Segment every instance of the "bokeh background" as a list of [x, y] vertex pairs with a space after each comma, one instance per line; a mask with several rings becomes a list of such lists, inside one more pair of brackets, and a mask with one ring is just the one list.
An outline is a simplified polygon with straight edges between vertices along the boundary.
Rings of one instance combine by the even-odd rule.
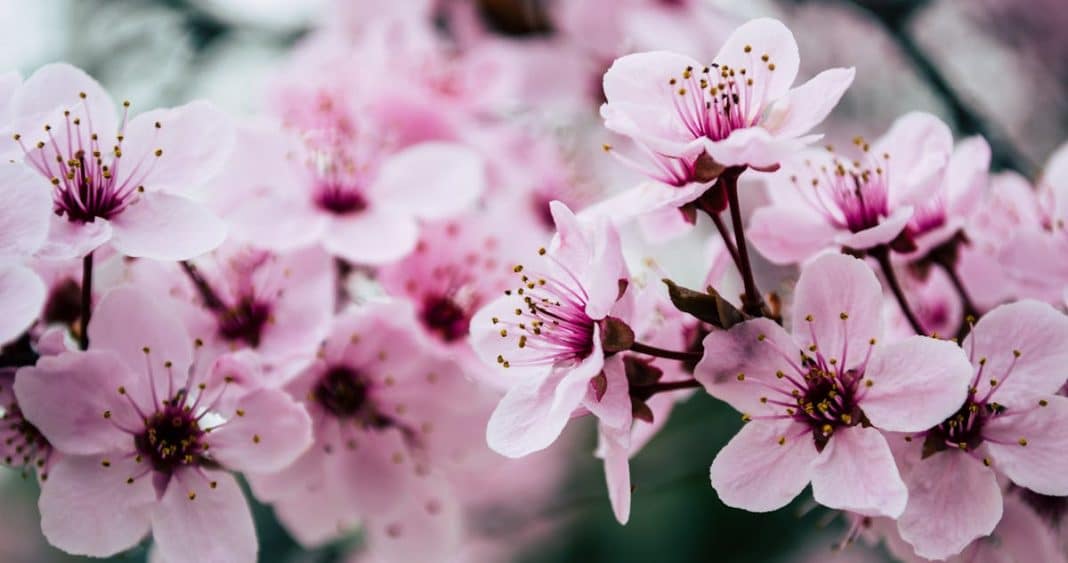
[[[1034, 179], [1050, 151], [1067, 137], [1068, 122], [1068, 14], [1063, 0], [441, 0], [435, 23], [442, 34], [457, 33], [449, 14], [466, 13], [501, 46], [536, 49], [567, 44], [561, 52], [588, 59], [594, 70], [627, 50], [671, 48], [709, 59], [734, 24], [762, 14], [781, 18], [794, 32], [801, 47], [802, 79], [830, 66], [857, 66], [857, 80], [823, 130], [831, 136], [878, 135], [899, 114], [918, 109], [940, 115], [959, 135], [984, 134], [993, 146], [995, 169], [1015, 169]], [[697, 395], [677, 409], [665, 429], [631, 462], [635, 489], [631, 523], [621, 528], [611, 516], [599, 460], [589, 455], [595, 445], [592, 426], [574, 425], [544, 470], [555, 475], [543, 502], [522, 514], [488, 514], [479, 533], [516, 548], [488, 560], [624, 562], [719, 561], [885, 561], [885, 553], [860, 545], [831, 550], [845, 534], [844, 524], [803, 497], [786, 509], [762, 516], [723, 507], [708, 484], [707, 471], [713, 455], [742, 424], [734, 412], [704, 395]], [[261, 94], [288, 51], [334, 15], [340, 3], [365, 5], [353, 12], [372, 17], [378, 8], [405, 9], [406, 0], [0, 0], [0, 70], [18, 69], [25, 75], [44, 63], [63, 59], [86, 69], [118, 97], [136, 100], [140, 107], [167, 106], [204, 96], [236, 114], [251, 115], [264, 106]], [[37, 527], [34, 483], [9, 470], [0, 473], [0, 563], [75, 561], [46, 545]], [[566, 103], [517, 111], [515, 118], [548, 124], [577, 152], [596, 156], [601, 142], [593, 71], [589, 91], [555, 92]], [[256, 507], [262, 561], [271, 563], [358, 561], [359, 537], [314, 551], [302, 551], [275, 522], [269, 509]], [[646, 248], [680, 281], [699, 280], [703, 273], [699, 247]], [[616, 22], [618, 6], [654, 3], [661, 14], [677, 10], [678, 25], [662, 22]], [[138, 563], [149, 557], [145, 546], [114, 559]], [[598, 179], [607, 191], [626, 187], [626, 178]], [[551, 72], [532, 67], [532, 83], [551, 82]], [[617, 32], [612, 46], [596, 44], [606, 27]], [[766, 277], [789, 274], [765, 267]], [[566, 10], [583, 10], [581, 18]]]

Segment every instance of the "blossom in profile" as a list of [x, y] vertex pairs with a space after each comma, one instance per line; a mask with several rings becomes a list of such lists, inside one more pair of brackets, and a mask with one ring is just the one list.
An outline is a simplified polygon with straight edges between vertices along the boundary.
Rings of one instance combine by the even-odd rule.
[[813, 260], [803, 269], [795, 291], [791, 333], [768, 319], [749, 320], [724, 331], [714, 331], [704, 339], [705, 353], [694, 374], [708, 392], [742, 412], [745, 427], [718, 453], [710, 468], [711, 482], [724, 504], [759, 512], [781, 509], [811, 483], [816, 503], [865, 515], [898, 517], [905, 509], [908, 493], [882, 431], [921, 431], [955, 413], [965, 400], [971, 370], [965, 354], [955, 344], [917, 335], [883, 345], [882, 289], [870, 268], [859, 259], [830, 253]]
[[21, 151], [23, 161], [52, 184], [53, 214], [47, 240], [37, 254], [49, 258], [81, 258], [106, 242], [126, 256], [168, 260], [188, 259], [217, 247], [226, 236], [225, 224], [190, 196], [218, 170], [233, 144], [233, 130], [228, 118], [208, 102], [195, 102], [172, 109], [151, 110], [129, 119], [130, 102], [124, 102], [120, 117], [110, 95], [86, 73], [68, 64], [58, 63], [42, 66], [15, 91], [10, 102], [12, 140]]
[[519, 457], [546, 447], [556, 439], [576, 409], [583, 405], [600, 416], [629, 415], [629, 405], [615, 404], [598, 413], [602, 400], [590, 383], [605, 367], [605, 353], [602, 344], [603, 324], [616, 306], [624, 292], [628, 275], [621, 251], [619, 235], [607, 220], [582, 221], [560, 202], [552, 202], [551, 209], [558, 230], [549, 248], [539, 250], [537, 262], [529, 265], [515, 265], [513, 269], [520, 283], [483, 307], [471, 320], [470, 343], [482, 361], [500, 370], [500, 376], [509, 378], [510, 387], [491, 417], [486, 436], [492, 449], [510, 457]]
[[182, 327], [180, 315], [165, 302], [132, 287], [114, 289], [102, 299], [89, 326], [91, 349], [41, 358], [35, 366], [19, 369], [14, 390], [23, 416], [35, 426], [60, 456], [42, 486], [40, 503], [42, 531], [51, 544], [71, 554], [106, 557], [133, 547], [150, 532], [167, 560], [254, 561], [258, 550], [251, 515], [235, 478], [228, 471], [278, 470], [293, 462], [311, 443], [311, 422], [306, 412], [283, 392], [258, 386], [258, 375], [251, 364], [223, 357], [205, 368], [196, 340]]

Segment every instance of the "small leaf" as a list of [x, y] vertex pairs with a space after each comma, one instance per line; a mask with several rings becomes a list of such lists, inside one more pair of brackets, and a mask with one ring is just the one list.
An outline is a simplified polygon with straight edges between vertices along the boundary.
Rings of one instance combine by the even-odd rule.
[[701, 320], [716, 327], [726, 329], [745, 319], [744, 315], [736, 308], [711, 288], [705, 293], [698, 292], [678, 285], [669, 279], [662, 280], [668, 287], [669, 297], [676, 308]]
[[607, 389], [607, 378], [603, 371], [589, 381], [590, 382], [595, 392], [596, 400], [601, 401]]
[[941, 451], [948, 449], [947, 445], [945, 443], [945, 439], [940, 432], [929, 432], [927, 435], [922, 448], [922, 459], [925, 459]]
[[618, 318], [609, 316], [604, 319], [601, 323], [601, 338], [603, 351], [607, 354], [611, 354], [624, 351], [630, 349], [636, 339], [633, 330], [625, 322]]
[[648, 423], [654, 423], [654, 415], [651, 409], [645, 402], [632, 399], [632, 416], [636, 419], [642, 420]]
[[693, 179], [697, 182], [707, 183], [715, 180], [722, 174], [726, 167], [715, 161], [707, 152], [704, 152], [695, 160], [694, 165]]
[[652, 364], [653, 358], [645, 358], [628, 355], [623, 358], [625, 372], [627, 377], [628, 383], [632, 388], [653, 385], [657, 383], [663, 375], [663, 371], [659, 368]]

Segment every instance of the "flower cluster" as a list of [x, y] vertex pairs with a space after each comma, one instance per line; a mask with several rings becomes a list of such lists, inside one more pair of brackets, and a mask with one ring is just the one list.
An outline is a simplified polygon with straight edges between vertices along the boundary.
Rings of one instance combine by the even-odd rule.
[[[370, 16], [355, 9], [301, 42], [264, 95], [265, 117], [236, 119], [206, 101], [142, 112], [130, 100], [118, 103], [88, 74], [63, 62], [0, 77], [0, 189], [9, 196], [0, 208], [0, 462], [40, 484], [41, 529], [51, 545], [72, 554], [106, 558], [150, 540], [158, 561], [252, 562], [260, 549], [247, 495], [268, 506], [292, 538], [309, 549], [363, 531], [360, 558], [388, 561], [500, 560], [538, 534], [502, 534], [486, 521], [508, 513], [522, 531], [533, 530], [561, 477], [567, 427], [594, 420], [610, 505], [621, 525], [631, 517], [631, 460], [663, 428], [676, 404], [704, 393], [738, 411], [743, 426], [720, 450], [688, 452], [708, 459], [710, 483], [722, 504], [753, 512], [777, 511], [804, 494], [848, 524], [847, 541], [881, 542], [901, 560], [1063, 560], [1068, 499], [1068, 146], [1056, 152], [1035, 185], [1016, 173], [991, 174], [992, 149], [981, 136], [959, 139], [934, 114], [905, 114], [879, 139], [817, 145], [819, 128], [854, 81], [854, 69], [826, 69], [795, 88], [801, 57], [792, 32], [773, 18], [745, 21], [701, 59], [669, 51], [626, 52], [627, 18], [675, 16], [696, 6], [650, 6], [634, 1], [594, 50], [585, 12], [559, 7], [560, 39], [544, 52], [501, 44], [461, 7]], [[639, 176], [621, 194], [600, 193], [591, 150], [576, 150], [530, 116], [555, 103], [579, 121], [600, 104], [609, 163]], [[645, 241], [698, 236], [707, 220], [716, 257], [703, 290], [683, 288], [653, 259], [640, 259]], [[760, 259], [797, 269], [795, 281], [777, 286], [759, 276]], [[743, 208], [741, 190], [767, 193], [758, 209]], [[604, 75], [595, 97], [584, 89]], [[433, 22], [453, 22], [446, 37]]]

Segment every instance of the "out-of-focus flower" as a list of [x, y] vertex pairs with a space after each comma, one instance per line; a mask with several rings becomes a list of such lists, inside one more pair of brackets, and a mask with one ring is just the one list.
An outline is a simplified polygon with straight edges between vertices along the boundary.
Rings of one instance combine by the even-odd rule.
[[[442, 465], [463, 454], [464, 449], [478, 437], [469, 433], [475, 416], [469, 405], [479, 391], [465, 379], [457, 364], [423, 343], [412, 310], [402, 302], [368, 304], [336, 318], [316, 360], [286, 386], [288, 392], [307, 407], [315, 426], [315, 444], [291, 466], [279, 472], [251, 469], [250, 481], [258, 498], [274, 505], [278, 517], [303, 545], [314, 546], [343, 534], [362, 521], [415, 549], [448, 551], [454, 544], [455, 511], [445, 506], [452, 501], [447, 485], [439, 480]], [[395, 521], [395, 517], [414, 506], [421, 507], [428, 520], [417, 522]]]
[[970, 369], [964, 353], [953, 343], [915, 336], [890, 344], [878, 344], [883, 332], [881, 287], [869, 267], [860, 260], [842, 255], [823, 255], [804, 267], [795, 294], [791, 334], [767, 318], [747, 321], [727, 331], [712, 332], [704, 339], [705, 354], [694, 375], [710, 393], [743, 412], [748, 424], [718, 453], [711, 467], [711, 481], [724, 503], [754, 511], [770, 511], [786, 505], [811, 481], [815, 500], [824, 505], [868, 515], [900, 516], [909, 497], [882, 431], [920, 431], [954, 413], [964, 401]]
[[[828, 248], [841, 247], [864, 250], [877, 246], [894, 243], [913, 219], [916, 206], [941, 199], [942, 182], [953, 148], [952, 135], [947, 126], [931, 114], [913, 113], [900, 117], [883, 137], [871, 145], [859, 137], [853, 140], [860, 154], [855, 159], [826, 151], [804, 152], [784, 163], [782, 169], [769, 179], [769, 193], [773, 204], [758, 210], [753, 214], [750, 238], [761, 253], [775, 263], [799, 263]], [[913, 251], [916, 245], [907, 243], [901, 250]]]
[[54, 214], [47, 241], [38, 254], [51, 258], [78, 258], [106, 243], [128, 256], [168, 260], [186, 259], [213, 249], [222, 242], [226, 227], [206, 208], [184, 196], [211, 177], [226, 158], [233, 140], [229, 119], [205, 102], [195, 102], [175, 109], [149, 111], [127, 120], [128, 101], [119, 120], [111, 97], [97, 82], [77, 68], [64, 64], [45, 65], [26, 80], [14, 94], [11, 103], [13, 139], [24, 153], [25, 162], [52, 184]]
[[[630, 416], [630, 407], [619, 402], [598, 413], [603, 397], [620, 398], [618, 393], [597, 395], [590, 383], [605, 366], [601, 324], [612, 312], [623, 293], [628, 275], [621, 251], [618, 233], [605, 219], [583, 222], [560, 202], [551, 205], [558, 232], [548, 250], [540, 249], [538, 263], [532, 267], [517, 265], [514, 269], [522, 284], [483, 307], [471, 320], [470, 341], [477, 355], [486, 363], [505, 370], [503, 374], [512, 379], [510, 388], [495, 410], [487, 430], [488, 443], [494, 450], [511, 457], [518, 457], [546, 447], [556, 439], [575, 410], [582, 405], [602, 418], [606, 416]], [[626, 381], [622, 383], [625, 398]]]
[[1003, 474], [1016, 484], [1046, 495], [1068, 495], [1068, 479], [1062, 469], [1068, 465], [1068, 439], [1062, 429], [1068, 422], [1068, 398], [1057, 395], [1068, 377], [1062, 368], [1068, 360], [1068, 351], [1063, 344], [1068, 338], [1068, 317], [1037, 301], [1023, 301], [999, 307], [983, 316], [960, 346], [968, 353], [973, 373], [966, 400], [956, 413], [925, 432], [906, 438], [903, 455], [903, 474], [910, 491], [908, 506], [897, 523], [902, 536], [923, 557], [944, 558], [957, 553], [972, 541], [991, 532], [1002, 517], [1002, 492], [996, 475]]
[[40, 312], [46, 297], [46, 287], [38, 275], [25, 265], [26, 260], [39, 249], [47, 238], [51, 203], [48, 194], [48, 184], [27, 168], [15, 163], [2, 163], [0, 167], [0, 190], [5, 194], [4, 203], [0, 208], [0, 308], [5, 312], [0, 317], [0, 346], [16, 338], [34, 322]]
[[283, 392], [259, 387], [252, 370], [239, 370], [241, 362], [219, 362], [210, 370], [197, 366], [196, 343], [181, 325], [179, 314], [159, 300], [134, 288], [117, 288], [103, 298], [89, 326], [91, 349], [42, 358], [37, 365], [19, 370], [14, 390], [23, 413], [63, 456], [55, 463], [41, 492], [42, 528], [50, 543], [70, 553], [106, 557], [132, 547], [150, 531], [166, 558], [212, 561], [255, 561], [257, 548], [251, 516], [236, 480], [225, 471], [281, 469], [293, 461], [312, 442], [309, 416]]

